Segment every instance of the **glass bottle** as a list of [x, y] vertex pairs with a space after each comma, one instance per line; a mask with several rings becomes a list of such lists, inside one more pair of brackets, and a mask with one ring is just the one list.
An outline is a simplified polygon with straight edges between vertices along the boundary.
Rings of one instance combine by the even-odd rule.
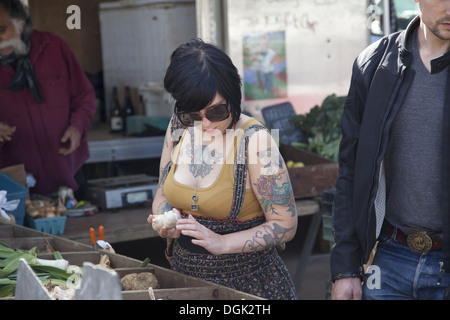
[[119, 103], [117, 87], [113, 87], [113, 102], [110, 114], [110, 130], [113, 134], [114, 133], [122, 132], [124, 128], [123, 121], [123, 115], [122, 110]]
[[123, 119], [124, 125], [124, 129], [125, 133], [127, 132], [126, 127], [127, 129], [127, 118], [132, 115], [134, 115], [134, 109], [131, 98], [130, 88], [127, 85], [125, 88], [125, 96], [123, 108], [123, 113], [124, 121]]

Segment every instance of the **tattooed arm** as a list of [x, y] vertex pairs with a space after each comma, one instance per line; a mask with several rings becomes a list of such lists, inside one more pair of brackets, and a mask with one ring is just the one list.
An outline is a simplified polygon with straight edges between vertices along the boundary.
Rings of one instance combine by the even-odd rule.
[[168, 210], [167, 209], [171, 210], [171, 206], [168, 203], [164, 195], [164, 184], [167, 177], [169, 171], [169, 167], [171, 160], [171, 155], [174, 145], [171, 136], [171, 124], [169, 124], [165, 137], [163, 148], [160, 161], [160, 171], [157, 191], [152, 204], [152, 210], [153, 214], [161, 214]]
[[266, 222], [260, 226], [250, 230], [250, 237], [247, 237], [245, 243], [242, 247], [243, 252], [262, 250], [275, 245], [283, 245], [294, 237], [297, 227], [298, 220], [293, 192], [287, 169], [283, 159], [275, 142], [269, 133], [265, 131], [259, 131], [250, 138], [248, 155], [249, 167], [249, 178], [254, 194], [258, 199], [265, 214]]
[[297, 213], [292, 188], [286, 167], [277, 147], [270, 134], [264, 131], [259, 131], [251, 137], [249, 143], [248, 169], [249, 180], [252, 189], [258, 199], [265, 214], [266, 222], [256, 227], [246, 230], [225, 235], [220, 235], [213, 232], [196, 222], [192, 215], [187, 219], [178, 220], [177, 227], [185, 235], [195, 237], [192, 242], [203, 247], [213, 254], [220, 254], [259, 251], [278, 245], [283, 245], [294, 237], [297, 227]]
[[[265, 131], [260, 131], [252, 137], [249, 144], [249, 177], [254, 193], [259, 200], [265, 214], [266, 219], [266, 223], [262, 225], [263, 230], [257, 230], [246, 242], [243, 251], [250, 250], [256, 250], [273, 245], [283, 245], [295, 236], [298, 221], [294, 196], [288, 172], [283, 159], [275, 142], [269, 133]], [[255, 162], [250, 161], [252, 153], [256, 158]]]
[[[157, 190], [152, 203], [152, 215], [151, 213], [146, 221], [151, 225], [154, 215], [162, 214], [169, 210], [173, 208], [168, 202], [164, 194], [164, 184], [170, 169], [171, 157], [172, 151], [174, 147], [173, 137], [171, 133], [171, 124], [169, 124], [166, 134], [160, 161], [160, 172], [158, 186]], [[179, 237], [179, 232], [172, 230], [167, 230], [164, 226], [160, 231], [160, 235], [163, 237], [169, 237], [174, 238]], [[175, 137], [178, 138], [177, 133], [175, 133]]]

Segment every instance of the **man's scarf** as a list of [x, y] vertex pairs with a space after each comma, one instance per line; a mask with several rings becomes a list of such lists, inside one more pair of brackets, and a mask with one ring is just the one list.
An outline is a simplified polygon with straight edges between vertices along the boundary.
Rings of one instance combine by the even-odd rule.
[[38, 88], [33, 68], [28, 54], [31, 44], [31, 40], [29, 35], [24, 35], [23, 40], [26, 45], [26, 54], [17, 54], [14, 52], [6, 56], [0, 56], [0, 64], [6, 67], [10, 66], [14, 68], [16, 72], [14, 79], [10, 82], [7, 88], [13, 90], [23, 90], [26, 86], [30, 88], [33, 94], [34, 98], [36, 102], [40, 103], [42, 102], [42, 98]]

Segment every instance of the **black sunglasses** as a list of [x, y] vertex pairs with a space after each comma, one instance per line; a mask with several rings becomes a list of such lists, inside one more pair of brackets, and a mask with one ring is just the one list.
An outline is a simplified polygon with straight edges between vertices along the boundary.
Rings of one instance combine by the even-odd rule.
[[[222, 121], [228, 118], [230, 114], [227, 104], [221, 104], [207, 109], [204, 116], [211, 122], [217, 122]], [[194, 126], [194, 121], [202, 121], [202, 114], [199, 112], [177, 112], [177, 115], [182, 124], [189, 127]]]

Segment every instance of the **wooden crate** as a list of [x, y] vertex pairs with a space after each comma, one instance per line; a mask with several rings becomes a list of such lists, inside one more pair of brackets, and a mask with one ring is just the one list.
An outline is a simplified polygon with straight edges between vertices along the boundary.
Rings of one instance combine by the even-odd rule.
[[[53, 259], [53, 253], [46, 253], [46, 247], [50, 244], [53, 250], [60, 251], [64, 259], [68, 260], [70, 265], [74, 265], [82, 267], [84, 262], [95, 264], [99, 263], [102, 255], [107, 255], [109, 259], [111, 268], [121, 277], [129, 273], [144, 272], [152, 272], [158, 280], [161, 288], [153, 290], [156, 299], [169, 300], [264, 300], [262, 298], [197, 278], [184, 275], [175, 271], [152, 264], [143, 267], [139, 267], [142, 261], [122, 255], [102, 250], [96, 250], [95, 252], [91, 246], [79, 243], [62, 237], [49, 234], [25, 227], [6, 223], [0, 222], [0, 240], [10, 246], [16, 249], [23, 249], [28, 250], [36, 246], [39, 248], [38, 257], [44, 259]], [[122, 291], [122, 300], [151, 300], [147, 290], [137, 290], [135, 291]], [[2, 300], [15, 298], [3, 298]]]
[[334, 161], [324, 158], [314, 153], [287, 145], [281, 144], [279, 148], [285, 162], [291, 160], [295, 162], [303, 162], [305, 166], [297, 168], [289, 168], [288, 170], [295, 197], [297, 199], [321, 196], [323, 192], [329, 189], [333, 189], [338, 175], [338, 163]]

